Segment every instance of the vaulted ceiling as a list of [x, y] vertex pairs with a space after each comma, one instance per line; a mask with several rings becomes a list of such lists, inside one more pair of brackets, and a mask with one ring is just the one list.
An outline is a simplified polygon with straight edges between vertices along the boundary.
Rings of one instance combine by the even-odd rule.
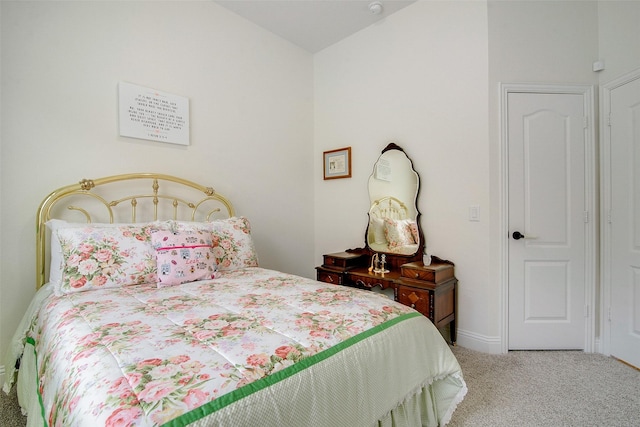
[[[415, 0], [261, 0], [213, 0], [218, 4], [297, 45], [312, 53], [315, 53], [381, 20], [416, 1]], [[379, 3], [380, 10], [377, 14], [378, 9], [374, 3]]]

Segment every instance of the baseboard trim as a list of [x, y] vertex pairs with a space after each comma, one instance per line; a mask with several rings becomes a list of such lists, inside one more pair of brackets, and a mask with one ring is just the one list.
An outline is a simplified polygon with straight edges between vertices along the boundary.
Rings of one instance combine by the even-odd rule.
[[[480, 334], [473, 332], [457, 329], [457, 344], [463, 347], [476, 351], [492, 354], [502, 354], [502, 345], [500, 337], [493, 337]], [[596, 338], [594, 344], [595, 345], [594, 352], [604, 354], [602, 350], [602, 343], [600, 338]]]
[[5, 381], [5, 367], [4, 365], [0, 365], [0, 388], [1, 390], [4, 385]]
[[473, 350], [491, 354], [501, 354], [502, 352], [501, 338], [482, 335], [473, 332], [457, 329], [457, 344], [463, 347]]

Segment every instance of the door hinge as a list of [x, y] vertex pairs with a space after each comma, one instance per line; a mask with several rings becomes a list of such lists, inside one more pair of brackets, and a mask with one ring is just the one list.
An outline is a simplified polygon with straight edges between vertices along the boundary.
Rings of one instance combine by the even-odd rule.
[[610, 128], [612, 124], [611, 116], [611, 113], [609, 113], [607, 119], [607, 124]]
[[584, 308], [584, 316], [585, 318], [589, 318], [590, 314], [589, 313], [589, 305], [585, 305]]
[[589, 211], [584, 211], [583, 214], [584, 223], [588, 223], [589, 221]]
[[583, 127], [584, 129], [588, 128], [588, 116], [584, 116], [583, 119]]
[[610, 225], [612, 222], [612, 215], [611, 210], [608, 210], [607, 213], [607, 221]]
[[611, 318], [611, 308], [609, 305], [607, 315], [607, 320], [609, 321], [613, 320]]

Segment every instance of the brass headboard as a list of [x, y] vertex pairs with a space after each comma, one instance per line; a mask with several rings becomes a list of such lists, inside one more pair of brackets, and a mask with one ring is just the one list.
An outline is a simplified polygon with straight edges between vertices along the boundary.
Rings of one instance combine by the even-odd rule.
[[370, 216], [379, 218], [404, 219], [408, 218], [408, 210], [405, 203], [392, 196], [386, 196], [375, 201], [370, 208]]
[[75, 217], [73, 222], [86, 222], [131, 223], [170, 219], [196, 221], [207, 221], [220, 216], [226, 218], [234, 216], [233, 206], [225, 197], [217, 193], [213, 188], [203, 186], [191, 181], [169, 175], [152, 173], [134, 173], [118, 175], [95, 179], [83, 179], [78, 183], [60, 188], [52, 192], [41, 203], [36, 214], [36, 287], [39, 288], [46, 283], [46, 261], [48, 252], [46, 222], [54, 218]]

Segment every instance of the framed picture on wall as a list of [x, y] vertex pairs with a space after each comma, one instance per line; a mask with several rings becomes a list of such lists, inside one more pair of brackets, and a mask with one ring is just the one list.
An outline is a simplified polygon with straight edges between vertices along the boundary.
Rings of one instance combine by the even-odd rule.
[[326, 180], [330, 179], [347, 178], [351, 178], [351, 147], [346, 147], [340, 149], [325, 151], [323, 156], [324, 172], [324, 179]]

